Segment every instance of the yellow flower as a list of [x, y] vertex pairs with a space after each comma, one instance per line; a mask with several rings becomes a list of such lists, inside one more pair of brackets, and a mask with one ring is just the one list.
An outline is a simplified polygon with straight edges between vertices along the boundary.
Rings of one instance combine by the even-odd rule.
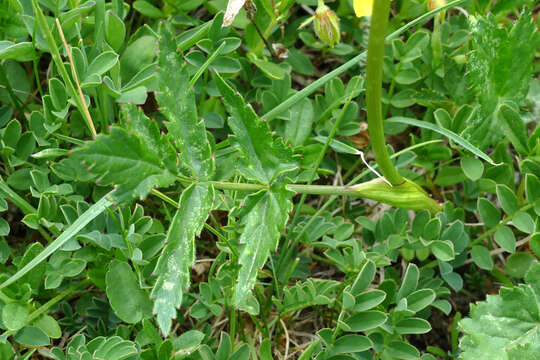
[[354, 0], [354, 10], [357, 17], [367, 17], [371, 16], [373, 7], [373, 2], [378, 0]]

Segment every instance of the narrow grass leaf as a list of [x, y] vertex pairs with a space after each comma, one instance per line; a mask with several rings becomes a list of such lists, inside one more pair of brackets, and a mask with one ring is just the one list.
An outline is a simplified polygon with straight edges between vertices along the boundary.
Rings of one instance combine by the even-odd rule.
[[391, 117], [393, 118], [386, 119], [385, 122], [392, 123], [400, 123], [419, 127], [431, 130], [445, 136], [463, 147], [475, 155], [483, 159], [493, 165], [497, 165], [490, 157], [467, 140], [460, 136], [449, 130], [428, 122], [406, 117]]
[[78, 233], [82, 229], [105, 210], [105, 208], [112, 205], [112, 203], [109, 199], [111, 192], [93, 205], [76, 220], [55, 240], [48, 246], [39, 255], [34, 258], [22, 268], [0, 285], [0, 289], [1, 289], [13, 283], [18, 280], [47, 258]]

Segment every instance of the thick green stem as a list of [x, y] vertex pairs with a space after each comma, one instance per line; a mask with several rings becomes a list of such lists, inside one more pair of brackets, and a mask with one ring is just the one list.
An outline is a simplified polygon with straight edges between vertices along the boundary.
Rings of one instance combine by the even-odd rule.
[[404, 178], [398, 173], [391, 160], [387, 150], [384, 134], [381, 100], [382, 92], [382, 86], [383, 64], [385, 49], [385, 42], [390, 6], [390, 0], [376, 0], [374, 2], [368, 48], [367, 63], [366, 86], [366, 96], [368, 120], [368, 127], [370, 138], [376, 161], [384, 176], [393, 185], [398, 185], [404, 183]]

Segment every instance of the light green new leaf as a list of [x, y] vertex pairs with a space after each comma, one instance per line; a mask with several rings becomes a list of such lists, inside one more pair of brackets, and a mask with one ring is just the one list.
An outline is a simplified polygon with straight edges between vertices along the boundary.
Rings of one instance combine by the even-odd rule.
[[156, 98], [161, 109], [168, 121], [166, 125], [173, 140], [180, 152], [180, 160], [187, 165], [195, 177], [202, 180], [207, 180], [212, 176], [214, 169], [214, 160], [207, 137], [204, 121], [198, 117], [194, 89], [188, 85], [190, 81], [181, 56], [177, 51], [176, 42], [167, 27], [163, 24], [161, 34], [158, 62], [159, 66], [158, 75], [159, 89], [156, 94]]
[[158, 277], [151, 294], [154, 301], [153, 311], [157, 314], [157, 320], [163, 334], [167, 335], [171, 327], [171, 319], [176, 318], [176, 309], [181, 306], [184, 291], [188, 291], [190, 284], [190, 270], [195, 262], [195, 236], [199, 235], [212, 207], [214, 192], [213, 186], [208, 183], [196, 183], [184, 190], [179, 201], [179, 207], [172, 221], [167, 234], [165, 247], [158, 261], [154, 274]]
[[235, 134], [234, 141], [237, 142], [244, 155], [240, 162], [239, 171], [247, 178], [269, 184], [281, 174], [296, 169], [297, 165], [293, 158], [293, 152], [281, 140], [274, 138], [267, 123], [259, 118], [251, 106], [246, 104], [242, 96], [231, 88], [217, 72], [215, 78], [218, 89], [228, 105], [228, 109], [231, 115], [229, 119], [229, 125]]
[[78, 162], [102, 185], [117, 185], [118, 189], [114, 192], [114, 196], [119, 202], [137, 197], [144, 198], [154, 186], [170, 186], [175, 180], [175, 174], [168, 170], [161, 155], [155, 149], [151, 148], [136, 135], [130, 134], [123, 129], [114, 127], [109, 135], [98, 135], [97, 140], [73, 151], [71, 157]]
[[461, 339], [462, 356], [464, 360], [499, 360], [522, 359], [536, 359], [540, 353], [540, 329], [538, 325], [540, 321], [540, 264], [533, 263], [526, 276], [526, 283], [514, 288], [501, 288], [499, 295], [488, 295], [486, 301], [471, 305], [470, 318], [462, 319], [460, 326], [465, 334]]
[[233, 304], [236, 306], [242, 306], [250, 295], [256, 280], [259, 269], [263, 267], [271, 251], [277, 248], [280, 232], [286, 224], [289, 213], [292, 208], [291, 196], [290, 192], [284, 189], [279, 190], [261, 191], [248, 197], [245, 205], [241, 212], [241, 222], [245, 227], [239, 239], [239, 243], [244, 245], [241, 251], [239, 262], [240, 267], [234, 291], [234, 297]]
[[114, 260], [110, 264], [106, 276], [106, 290], [107, 296], [113, 309], [120, 319], [128, 323], [138, 323], [143, 317], [147, 317], [151, 312], [152, 305], [145, 291], [141, 290], [136, 277], [128, 263]]

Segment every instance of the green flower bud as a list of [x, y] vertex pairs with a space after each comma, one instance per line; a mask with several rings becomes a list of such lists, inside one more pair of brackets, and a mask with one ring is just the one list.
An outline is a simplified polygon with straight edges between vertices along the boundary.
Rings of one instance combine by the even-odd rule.
[[322, 0], [320, 0], [314, 16], [314, 25], [315, 31], [320, 40], [332, 47], [340, 41], [339, 19], [335, 13], [328, 7], [324, 3]]

